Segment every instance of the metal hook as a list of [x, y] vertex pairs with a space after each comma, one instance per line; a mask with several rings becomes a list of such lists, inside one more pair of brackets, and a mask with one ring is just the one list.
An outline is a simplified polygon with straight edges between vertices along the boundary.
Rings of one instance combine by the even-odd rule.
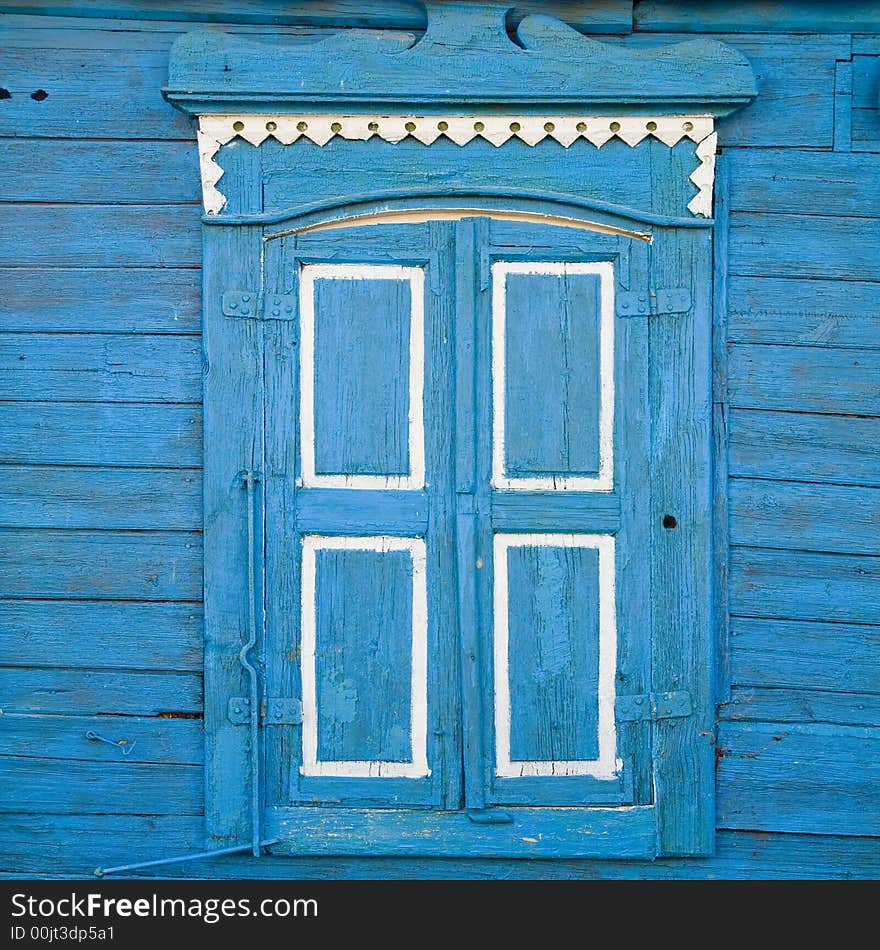
[[136, 741], [129, 744], [127, 740], [123, 739], [113, 741], [99, 734], [92, 730], [88, 730], [84, 736], [89, 740], [102, 742], [120, 749], [123, 756], [127, 756], [131, 754], [136, 744]]

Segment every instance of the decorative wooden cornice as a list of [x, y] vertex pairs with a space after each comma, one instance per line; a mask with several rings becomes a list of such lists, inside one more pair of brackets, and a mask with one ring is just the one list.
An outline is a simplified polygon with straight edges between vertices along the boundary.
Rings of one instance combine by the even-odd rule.
[[424, 36], [351, 30], [318, 42], [272, 45], [216, 32], [191, 33], [179, 38], [173, 46], [165, 97], [189, 114], [240, 113], [392, 112], [417, 114], [510, 111], [529, 113], [652, 114], [725, 115], [750, 101], [757, 94], [752, 69], [741, 53], [716, 41], [700, 39], [665, 47], [636, 48], [606, 43], [585, 36], [559, 20], [541, 14], [524, 17], [511, 40], [504, 27], [508, 7], [498, 5], [425, 3], [430, 21]]

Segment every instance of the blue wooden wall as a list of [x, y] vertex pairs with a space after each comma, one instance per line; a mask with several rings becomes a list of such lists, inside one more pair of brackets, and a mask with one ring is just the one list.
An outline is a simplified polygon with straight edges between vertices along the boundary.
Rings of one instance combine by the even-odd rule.
[[[0, 707], [0, 874], [81, 875], [94, 868], [198, 850], [203, 842], [201, 575], [200, 193], [193, 128], [160, 95], [172, 39], [201, 21], [246, 33], [304, 33], [355, 26], [421, 29], [424, 17], [407, 2], [285, 4], [284, 18], [270, 1], [19, 2], [0, 6], [0, 494]], [[741, 3], [631, 2], [520, 4], [559, 14], [589, 33], [628, 35], [637, 44], [703, 31], [742, 49], [756, 68], [760, 91], [757, 103], [721, 124], [720, 139], [731, 182], [727, 340], [716, 348], [717, 418], [728, 427], [729, 644], [719, 712], [717, 856], [655, 863], [338, 860], [234, 857], [167, 870], [197, 876], [752, 877], [880, 876], [880, 113], [880, 15], [875, 4]], [[130, 751], [85, 738], [89, 730], [126, 743]]]

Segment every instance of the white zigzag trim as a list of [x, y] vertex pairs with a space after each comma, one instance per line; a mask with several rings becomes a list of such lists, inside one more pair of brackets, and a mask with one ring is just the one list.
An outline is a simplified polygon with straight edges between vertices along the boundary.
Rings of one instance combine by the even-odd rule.
[[614, 137], [633, 147], [650, 136], [671, 147], [686, 138], [697, 143], [696, 156], [700, 163], [690, 178], [699, 190], [687, 207], [695, 214], [709, 217], [711, 213], [715, 158], [715, 139], [712, 116], [497, 116], [285, 115], [249, 115], [201, 115], [198, 137], [204, 206], [207, 214], [218, 214], [226, 204], [226, 198], [216, 186], [224, 171], [214, 160], [221, 146], [239, 136], [257, 147], [270, 136], [286, 146], [303, 137], [322, 147], [336, 136], [351, 140], [365, 140], [375, 137], [394, 143], [411, 136], [427, 146], [443, 136], [461, 146], [478, 137], [485, 139], [497, 147], [514, 137], [532, 147], [549, 137], [567, 148], [582, 138], [599, 148]]

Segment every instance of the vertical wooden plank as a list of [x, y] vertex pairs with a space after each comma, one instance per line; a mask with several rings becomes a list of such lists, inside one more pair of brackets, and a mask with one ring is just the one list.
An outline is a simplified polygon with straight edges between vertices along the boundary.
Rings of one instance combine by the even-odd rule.
[[[714, 718], [712, 705], [711, 592], [711, 317], [711, 241], [707, 231], [682, 229], [657, 232], [652, 248], [651, 277], [653, 286], [690, 286], [693, 304], [688, 314], [660, 316], [650, 319], [650, 384], [652, 415], [652, 535], [653, 689], [658, 692], [686, 690], [692, 694], [693, 715], [687, 718], [658, 720], [654, 728], [655, 779], [659, 853], [666, 855], [712, 853], [714, 836]], [[685, 170], [679, 167], [675, 152], [667, 151], [670, 180], [679, 182]]]
[[727, 389], [727, 315], [728, 293], [727, 269], [730, 175], [728, 159], [722, 155], [716, 162], [713, 255], [713, 292], [712, 353], [713, 515], [714, 573], [713, 600], [715, 655], [715, 703], [724, 703], [730, 698], [730, 666], [728, 592], [728, 560], [729, 538], [728, 505], [728, 419], [729, 407]]
[[[300, 579], [299, 534], [296, 513], [296, 480], [299, 476], [299, 392], [300, 388], [299, 331], [300, 323], [298, 307], [296, 321], [267, 321], [265, 328], [264, 370], [264, 429], [265, 459], [263, 479], [265, 498], [265, 557], [266, 599], [265, 614], [266, 690], [272, 697], [301, 698], [299, 653]], [[300, 724], [272, 725], [266, 746], [266, 801], [272, 804], [289, 802], [293, 763], [300, 760], [301, 728]], [[298, 261], [295, 256], [297, 237], [291, 236], [264, 242], [265, 287], [268, 293], [295, 294], [299, 284]]]
[[[462, 743], [464, 762], [464, 799], [466, 808], [478, 810], [485, 808], [488, 771], [491, 765], [486, 723], [491, 679], [486, 673], [485, 636], [490, 629], [484, 566], [492, 549], [487, 493], [479, 487], [484, 480], [488, 488], [489, 472], [488, 422], [481, 427], [476, 426], [477, 417], [488, 421], [488, 381], [477, 387], [476, 366], [489, 366], [488, 360], [478, 360], [478, 353], [488, 345], [487, 290], [480, 278], [480, 255], [488, 243], [488, 229], [485, 219], [465, 219], [456, 226], [456, 333], [457, 345], [456, 466], [457, 500], [456, 537], [458, 596], [458, 630], [460, 646]], [[483, 514], [487, 530], [478, 529]], [[478, 328], [478, 314], [480, 319], [487, 326]]]
[[[248, 568], [248, 504], [241, 472], [262, 470], [262, 330], [259, 321], [224, 317], [221, 307], [221, 296], [227, 289], [261, 289], [262, 234], [258, 227], [204, 227], [203, 317], [204, 385], [205, 664], [206, 822], [211, 843], [244, 843], [252, 832], [249, 728], [231, 723], [227, 714], [228, 699], [246, 695], [247, 685], [239, 659], [240, 648], [247, 641], [251, 609], [259, 609], [260, 590], [255, 591], [256, 604], [249, 601]], [[232, 212], [261, 210], [259, 150], [238, 141], [225, 163]], [[258, 564], [262, 561], [261, 526], [254, 524]]]
[[434, 536], [434, 549], [429, 548], [429, 608], [437, 617], [436, 627], [439, 643], [436, 653], [440, 668], [431, 679], [439, 694], [436, 732], [428, 736], [429, 744], [434, 741], [434, 760], [439, 763], [440, 779], [435, 787], [439, 793], [434, 805], [447, 811], [462, 807], [463, 790], [462, 759], [462, 721], [459, 713], [462, 680], [456, 590], [457, 563], [456, 542], [457, 509], [452, 502], [456, 491], [458, 461], [457, 400], [458, 374], [462, 371], [456, 362], [459, 332], [456, 323], [460, 315], [457, 306], [458, 265], [456, 255], [456, 225], [450, 222], [430, 222], [429, 227], [430, 257], [426, 285], [435, 302], [425, 310], [433, 315], [426, 327], [425, 342], [426, 380], [432, 381], [425, 397], [426, 415], [426, 454], [430, 469], [426, 476], [433, 487], [431, 526]]
[[836, 61], [834, 112], [834, 151], [850, 152], [852, 144], [852, 62], [844, 62]]

